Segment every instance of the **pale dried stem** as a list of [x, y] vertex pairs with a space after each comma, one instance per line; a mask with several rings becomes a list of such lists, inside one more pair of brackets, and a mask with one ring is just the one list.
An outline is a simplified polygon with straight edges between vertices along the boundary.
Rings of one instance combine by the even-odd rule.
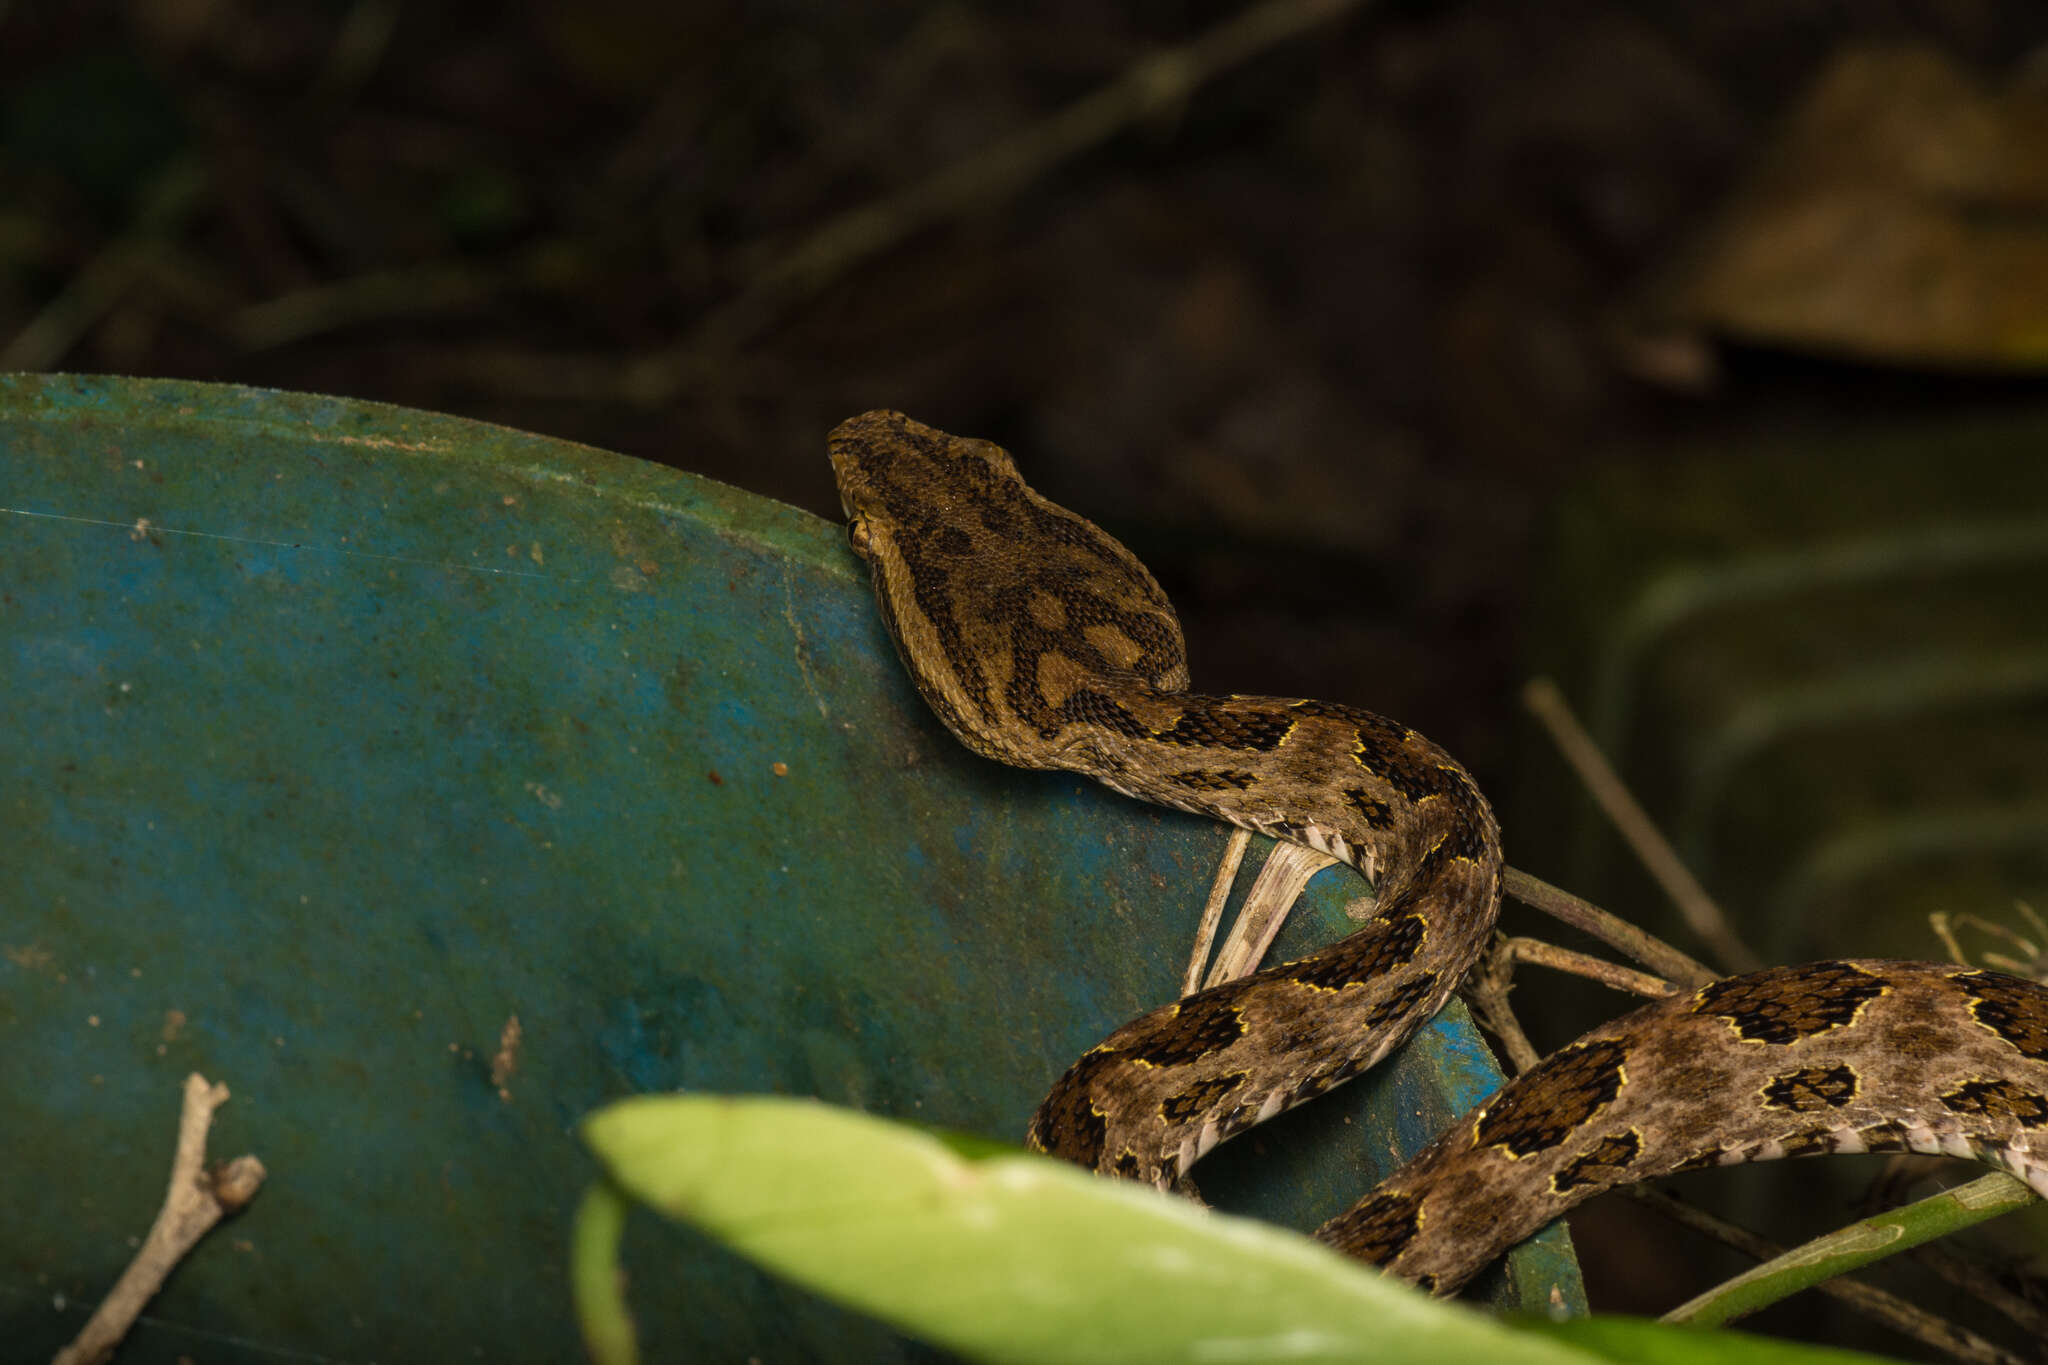
[[1759, 958], [1742, 942], [1719, 907], [1653, 823], [1575, 715], [1558, 687], [1549, 678], [1536, 678], [1524, 688], [1524, 704], [1546, 729], [1557, 748], [1642, 864], [1676, 906], [1686, 922], [1724, 966], [1735, 972], [1753, 971], [1762, 964]]
[[1715, 979], [1719, 974], [1645, 931], [1587, 901], [1511, 866], [1503, 874], [1503, 893], [1596, 938], [1665, 979], [1687, 986], [1698, 986]]
[[108, 1358], [176, 1265], [218, 1221], [245, 1206], [258, 1192], [266, 1173], [256, 1156], [241, 1156], [211, 1171], [203, 1170], [207, 1134], [215, 1110], [230, 1097], [226, 1085], [211, 1085], [196, 1072], [186, 1079], [175, 1155], [166, 1199], [152, 1228], [132, 1262], [74, 1340], [54, 1356], [51, 1365], [97, 1365]]
[[1203, 910], [1181, 991], [1183, 997], [1193, 994], [1201, 988], [1203, 975], [1220, 921], [1237, 873], [1249, 844], [1251, 832], [1240, 827], [1232, 827], [1229, 839], [1217, 867]]
[[1469, 974], [1460, 991], [1482, 1026], [1497, 1038], [1506, 1054], [1512, 1074], [1520, 1074], [1536, 1064], [1540, 1055], [1521, 1026], [1509, 1002], [1514, 966], [1513, 958], [1498, 941], [1495, 946]]
[[[1983, 965], [2048, 984], [2048, 950], [2041, 945], [2048, 942], [2048, 926], [2027, 902], [2015, 901], [2015, 909], [2028, 920], [2036, 937], [2031, 939], [2010, 926], [1967, 913], [1953, 915], [1939, 911], [1928, 914], [1930, 928], [1942, 942], [1952, 961], [1967, 965]], [[2012, 947], [2018, 956], [1986, 951], [1973, 956], [1965, 954], [1954, 931], [1959, 928], [1969, 928]]]
[[1292, 909], [1312, 877], [1340, 860], [1306, 846], [1283, 841], [1273, 845], [1247, 893], [1229, 935], [1219, 949], [1204, 984], [1212, 987], [1256, 972]]
[[1677, 993], [1679, 989], [1666, 980], [1588, 955], [1525, 937], [1504, 938], [1498, 947], [1511, 961], [1540, 966], [1587, 978], [1615, 990], [1652, 999], [1663, 999]]

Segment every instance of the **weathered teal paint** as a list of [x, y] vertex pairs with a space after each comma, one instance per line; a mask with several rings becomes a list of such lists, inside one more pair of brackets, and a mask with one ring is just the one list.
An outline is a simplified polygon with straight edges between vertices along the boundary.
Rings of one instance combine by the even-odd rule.
[[[563, 442], [381, 405], [220, 386], [61, 377], [0, 377], [0, 949], [0, 1116], [8, 1213], [0, 1225], [0, 1338], [25, 1359], [48, 1354], [116, 1275], [161, 1198], [180, 1079], [194, 1069], [233, 1088], [211, 1149], [258, 1152], [273, 1172], [256, 1205], [182, 1269], [125, 1359], [571, 1359], [576, 1352], [562, 1269], [569, 1213], [592, 1168], [570, 1136], [579, 1115], [621, 1093], [674, 1087], [806, 1094], [977, 1133], [1014, 1138], [1051, 1078], [1112, 1025], [1169, 993], [1223, 831], [1066, 777], [1020, 773], [972, 758], [941, 732], [908, 689], [837, 526], [703, 479]], [[1348, 1203], [1392, 1145], [1413, 1146], [1496, 1082], [1461, 1015], [1380, 1075], [1227, 1149], [1204, 1167], [1203, 1189], [1221, 1202], [1307, 1226]], [[914, 1347], [756, 1273], [689, 1234], [651, 1226], [637, 1232], [635, 1301], [658, 1357], [898, 1359]], [[1510, 1296], [1532, 1307], [1579, 1296], [1562, 1235], [1520, 1255]], [[1325, 873], [1293, 946], [1328, 933], [1357, 884]], [[517, 1067], [500, 1095], [490, 1063], [510, 1015], [525, 1030]]]

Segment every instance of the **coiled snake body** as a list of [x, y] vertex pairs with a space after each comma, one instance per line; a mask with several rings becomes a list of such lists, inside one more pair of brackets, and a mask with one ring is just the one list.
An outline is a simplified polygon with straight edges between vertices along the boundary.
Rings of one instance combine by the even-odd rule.
[[[940, 432], [879, 410], [843, 422], [828, 440], [854, 549], [869, 565], [881, 614], [920, 693], [950, 731], [973, 751], [1019, 767], [1072, 769], [1134, 796], [1304, 843], [1350, 863], [1375, 883], [1377, 913], [1360, 930], [1317, 953], [1163, 1006], [1119, 1028], [1059, 1079], [1029, 1125], [1030, 1146], [1104, 1172], [1173, 1187], [1211, 1146], [1371, 1067], [1436, 1012], [1484, 948], [1498, 912], [1502, 858], [1492, 810], [1464, 769], [1416, 731], [1366, 711], [1324, 702], [1190, 693], [1179, 622], [1151, 574], [1113, 537], [1029, 489], [1001, 447]], [[1601, 1189], [1694, 1166], [1826, 1151], [1911, 1150], [1974, 1156], [2009, 1169], [2048, 1195], [2048, 991], [2022, 979], [1952, 966], [1873, 961], [1818, 963], [1721, 981], [1598, 1028], [1523, 1074], [1316, 1236], [1438, 1293], [1449, 1293], [1506, 1248]]]

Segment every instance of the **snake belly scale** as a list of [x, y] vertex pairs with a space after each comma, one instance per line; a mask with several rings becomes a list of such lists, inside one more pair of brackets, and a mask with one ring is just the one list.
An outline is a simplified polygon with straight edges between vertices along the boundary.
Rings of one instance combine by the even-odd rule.
[[[1074, 770], [1125, 794], [1305, 844], [1349, 863], [1374, 882], [1376, 914], [1356, 932], [1314, 954], [1196, 994], [1127, 1022], [1067, 1070], [1030, 1121], [1029, 1145], [1097, 1170], [1173, 1188], [1212, 1146], [1371, 1067], [1440, 1009], [1487, 943], [1498, 913], [1502, 860], [1497, 823], [1472, 778], [1435, 744], [1399, 722], [1332, 702], [1192, 693], [1178, 619], [1153, 577], [1116, 539], [1030, 489], [1000, 446], [945, 434], [892, 411], [871, 411], [840, 424], [827, 441], [855, 551], [868, 564], [881, 614], [918, 692], [968, 749], [1014, 766]], [[1687, 1166], [1821, 1150], [1937, 1150], [1989, 1159], [2048, 1190], [2048, 991], [2016, 978], [1924, 964], [1835, 963], [1734, 979], [1646, 1008], [1569, 1046], [1505, 1088], [1317, 1236], [1439, 1293], [1450, 1291], [1508, 1246], [1593, 1192]], [[1970, 1060], [1939, 1102], [1927, 1102], [1942, 1053]], [[1921, 1062], [1904, 1070], [1881, 1065], [1886, 1049], [1903, 1046]]]

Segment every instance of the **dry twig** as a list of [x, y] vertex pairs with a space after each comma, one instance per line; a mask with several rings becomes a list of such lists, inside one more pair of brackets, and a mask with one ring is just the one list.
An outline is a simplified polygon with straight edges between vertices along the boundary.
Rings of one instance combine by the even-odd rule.
[[1190, 42], [1149, 54], [1100, 87], [1054, 113], [904, 188], [827, 219], [787, 248], [773, 252], [736, 296], [708, 313], [683, 343], [639, 356], [571, 355], [547, 358], [479, 354], [465, 369], [470, 377], [487, 384], [515, 379], [522, 395], [607, 400], [661, 407], [708, 372], [721, 373], [721, 361], [861, 263], [948, 219], [998, 207], [1050, 171], [1134, 126], [1176, 112], [1206, 82], [1291, 38], [1338, 19], [1358, 6], [1361, 0], [1264, 0], [1223, 21]]
[[1279, 43], [1337, 18], [1356, 6], [1359, 0], [1267, 0], [1243, 10], [1188, 43], [1148, 55], [1099, 88], [1048, 117], [902, 190], [831, 218], [759, 271], [745, 292], [705, 320], [692, 344], [725, 349], [748, 339], [790, 305], [814, 295], [859, 262], [892, 247], [931, 224], [1008, 199], [1043, 174], [1134, 125], [1179, 109], [1203, 83]]
[[1607, 961], [1531, 938], [1511, 937], [1502, 940], [1497, 948], [1512, 962], [1523, 962], [1587, 978], [1614, 990], [1651, 999], [1663, 999], [1677, 993], [1678, 988], [1661, 978], [1638, 972]]
[[1230, 932], [1218, 951], [1203, 985], [1211, 987], [1255, 973], [1311, 878], [1340, 860], [1301, 844], [1281, 841], [1274, 844], [1244, 898]]
[[1497, 944], [1471, 971], [1461, 987], [1461, 993], [1480, 1025], [1497, 1038], [1506, 1054], [1512, 1074], [1520, 1074], [1536, 1064], [1541, 1056], [1522, 1027], [1509, 1002], [1514, 964], [1513, 957]]
[[1716, 978], [1717, 973], [1645, 931], [1587, 901], [1511, 866], [1503, 874], [1503, 893], [1596, 938], [1665, 979], [1687, 986], [1700, 986]]
[[1994, 1282], [1995, 1270], [1971, 1258], [1954, 1253], [1938, 1242], [1916, 1247], [1909, 1255], [1949, 1285], [1968, 1294], [2009, 1319], [2037, 1340], [2048, 1341], [2048, 1309]]
[[215, 1110], [230, 1097], [226, 1085], [211, 1085], [196, 1072], [186, 1078], [175, 1156], [165, 1202], [137, 1255], [75, 1339], [53, 1357], [52, 1365], [97, 1365], [108, 1358], [176, 1265], [217, 1222], [249, 1204], [267, 1174], [260, 1160], [247, 1154], [210, 1170], [203, 1169], [206, 1137]]
[[1669, 896], [1691, 928], [1725, 967], [1735, 972], [1755, 970], [1762, 963], [1739, 938], [1720, 909], [1640, 806], [1572, 711], [1555, 683], [1545, 677], [1532, 680], [1524, 689], [1524, 703], [1543, 725], [1559, 750], [1646, 869]]
[[1251, 837], [1249, 830], [1233, 826], [1224, 852], [1219, 861], [1197, 930], [1195, 941], [1181, 991], [1183, 998], [1200, 990], [1217, 928]]

